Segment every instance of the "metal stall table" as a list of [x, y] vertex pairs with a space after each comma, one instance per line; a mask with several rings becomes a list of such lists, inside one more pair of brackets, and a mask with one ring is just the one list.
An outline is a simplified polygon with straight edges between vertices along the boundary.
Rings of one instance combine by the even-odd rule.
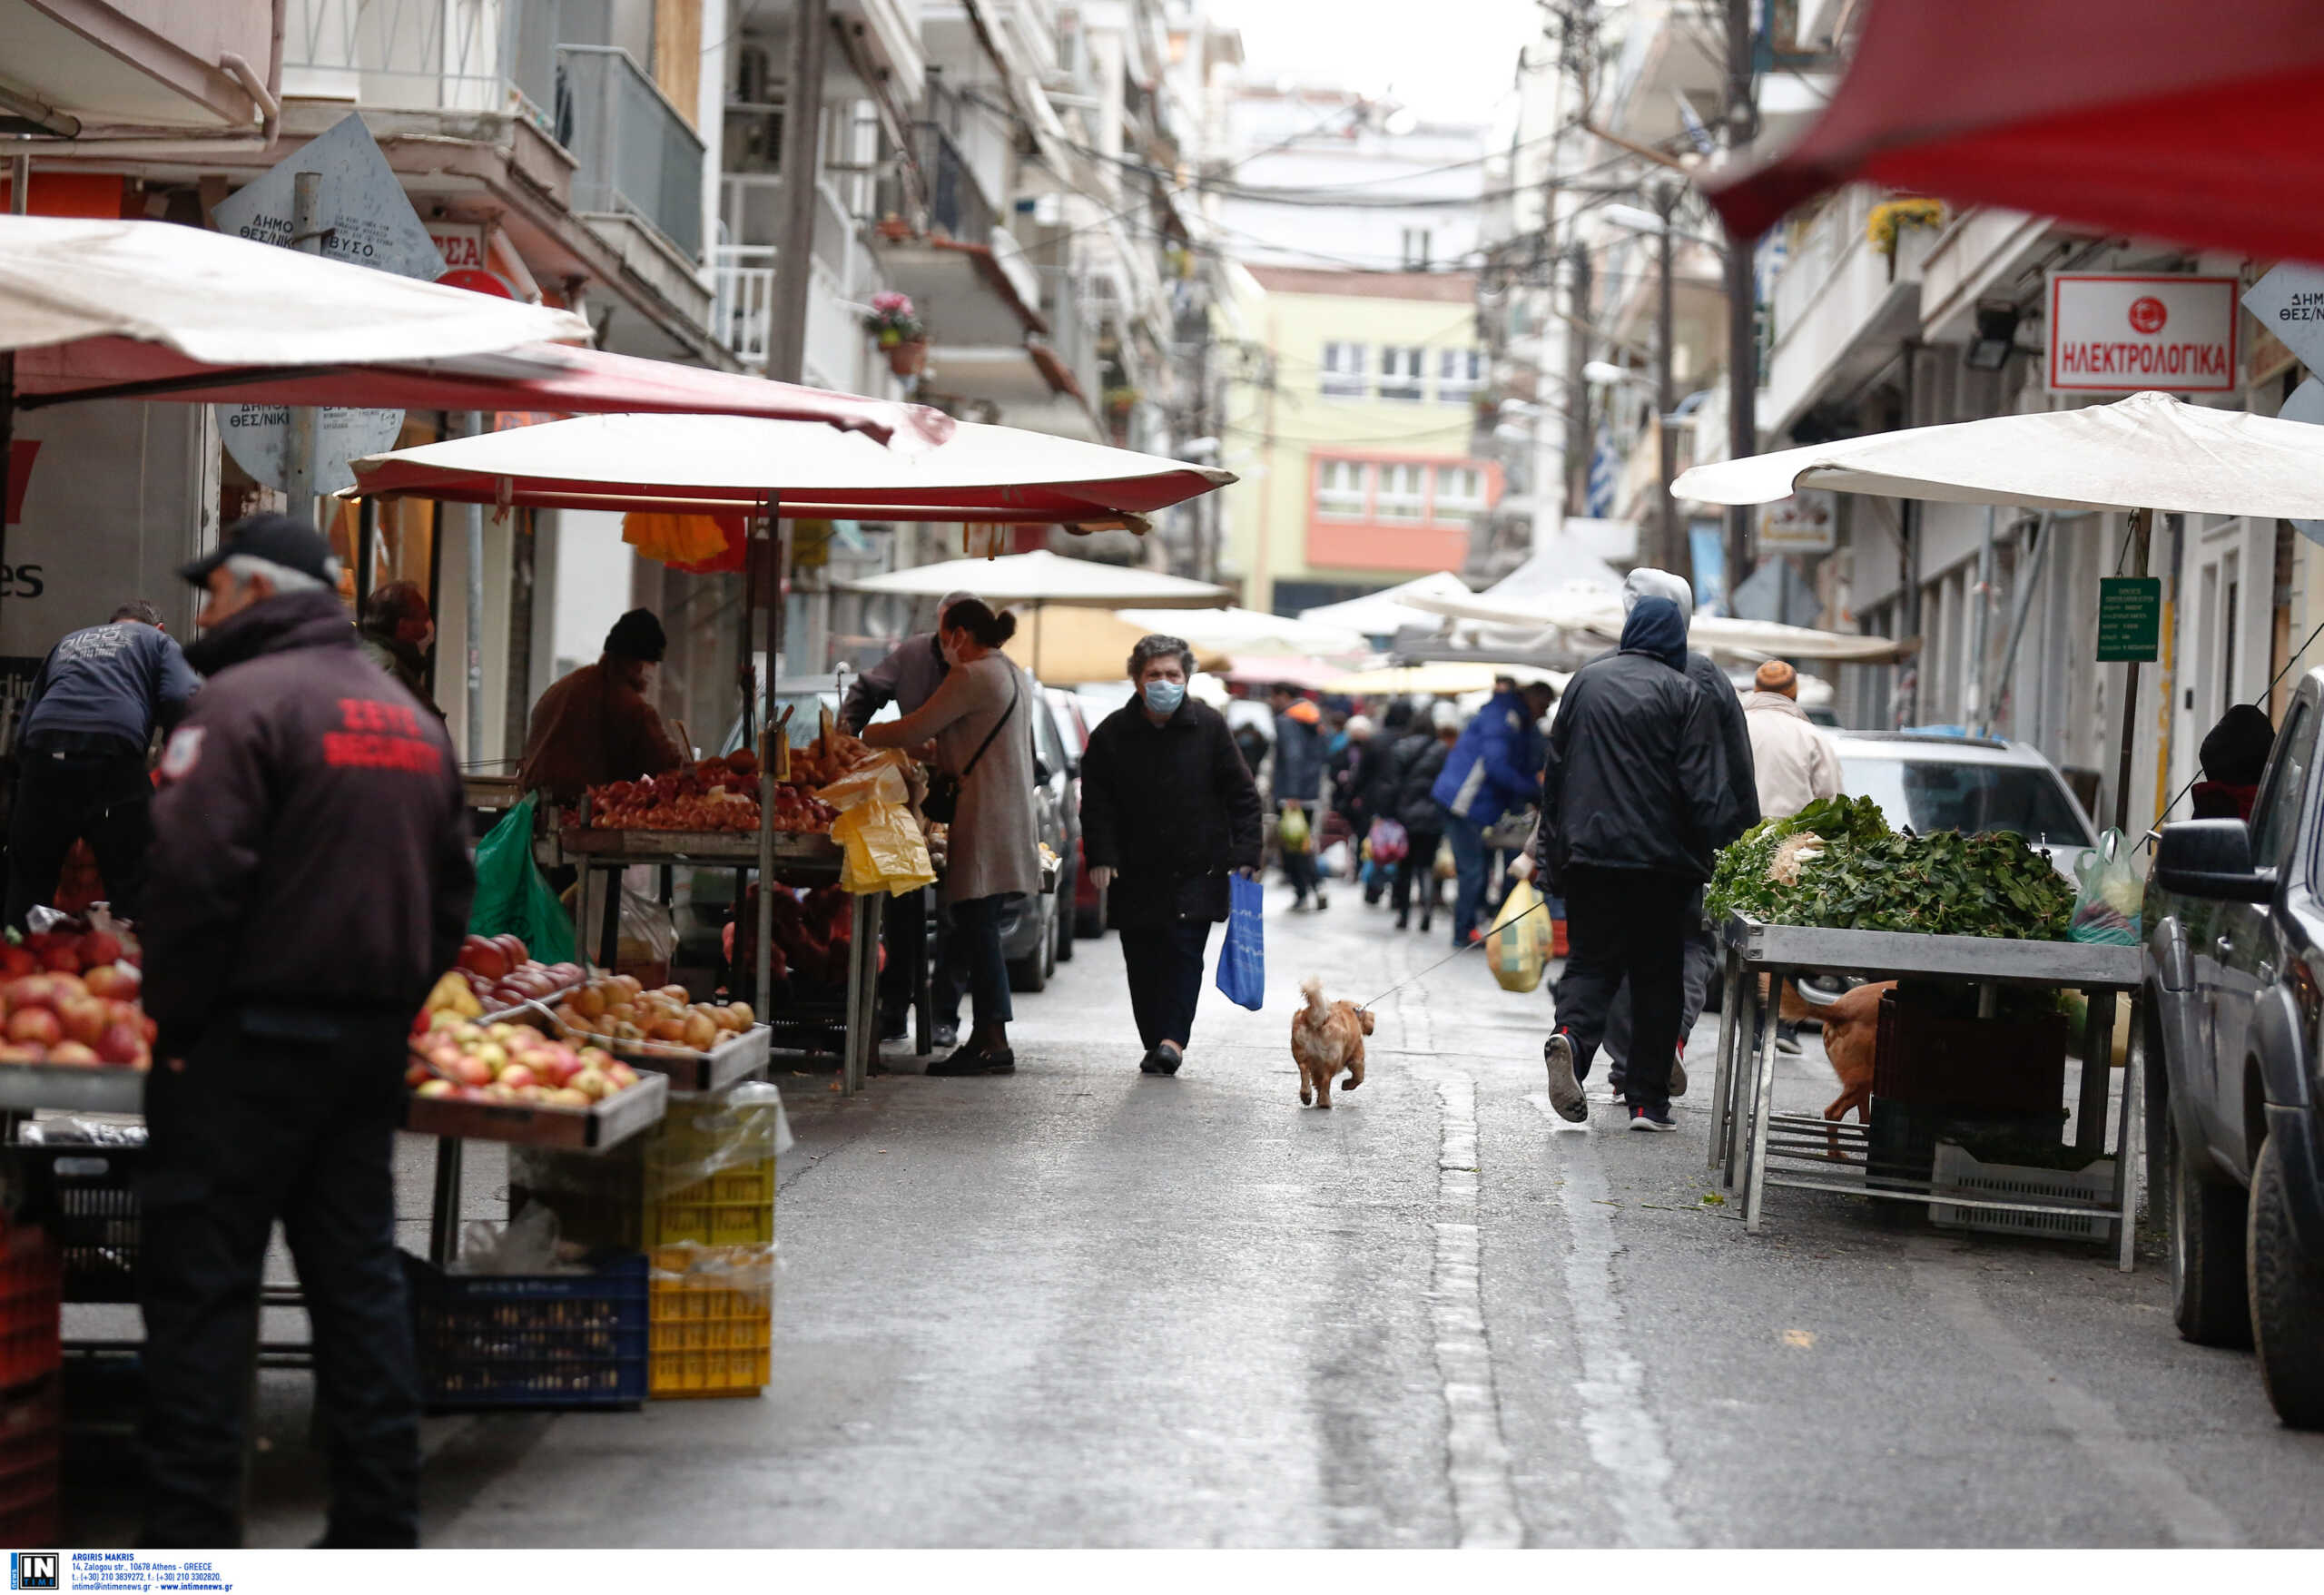
[[[1730, 1188], [1743, 1179], [1747, 1232], [1761, 1229], [1766, 1186], [1822, 1190], [1950, 1209], [2109, 1219], [2115, 1223], [2120, 1269], [2132, 1270], [2144, 1067], [2134, 1007], [2142, 980], [2143, 952], [2137, 947], [1767, 925], [1735, 915], [1723, 927], [1723, 989], [1709, 1161]], [[1994, 991], [2001, 986], [2077, 989], [2089, 996], [2073, 1147], [2095, 1158], [2105, 1152], [2115, 994], [2130, 992], [2132, 1006], [2111, 1196], [2074, 1200], [2049, 1191], [2017, 1197], [1994, 1191], [1938, 1190], [1938, 1180], [1885, 1173], [1875, 1185], [1866, 1167], [1867, 1126], [1773, 1111], [1776, 1013], [1785, 976], [1815, 972], [1972, 984], [1981, 988], [1981, 1012], [1991, 1014]]]
[[[556, 860], [607, 877], [597, 962], [607, 970], [616, 966], [621, 872], [630, 866], [719, 865], [734, 869], [738, 877], [759, 867], [762, 842], [759, 832], [586, 830], [567, 826], [558, 833]], [[847, 997], [842, 1022], [842, 1090], [851, 1095], [863, 1088], [877, 1046], [878, 946], [884, 893], [852, 894]], [[843, 853], [828, 833], [777, 832], [773, 852], [776, 880], [793, 885], [834, 884], [839, 881]], [[761, 1011], [756, 1017], [763, 1023], [774, 1023], [774, 1015]], [[739, 890], [735, 901], [738, 913], [744, 900]]]

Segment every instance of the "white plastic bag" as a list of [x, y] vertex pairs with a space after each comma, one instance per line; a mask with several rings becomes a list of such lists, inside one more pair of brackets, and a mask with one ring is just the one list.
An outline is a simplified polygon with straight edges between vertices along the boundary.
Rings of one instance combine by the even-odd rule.
[[2083, 850], [2074, 870], [2081, 885], [2074, 904], [2069, 934], [2073, 941], [2132, 947], [2140, 944], [2144, 883], [2136, 868], [2134, 851], [2124, 844], [2122, 832], [2112, 828], [2103, 832], [2096, 848]]

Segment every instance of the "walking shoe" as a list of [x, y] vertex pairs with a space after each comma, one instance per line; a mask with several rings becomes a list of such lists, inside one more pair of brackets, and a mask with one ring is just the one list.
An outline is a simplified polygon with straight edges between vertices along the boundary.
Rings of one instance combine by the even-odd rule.
[[999, 1050], [982, 1054], [984, 1067], [981, 1072], [989, 1074], [1013, 1074], [1016, 1068], [1013, 1049], [1004, 1047]]
[[1669, 1095], [1674, 1098], [1685, 1096], [1688, 1087], [1688, 1078], [1683, 1064], [1682, 1057], [1674, 1057], [1669, 1081]]
[[940, 1021], [933, 1026], [932, 1041], [933, 1048], [940, 1050], [956, 1048], [959, 1041], [959, 1027], [957, 1021]]
[[1164, 1072], [1157, 1054], [1154, 1049], [1148, 1049], [1142, 1058], [1139, 1068], [1142, 1074], [1156, 1075]]
[[1796, 1024], [1791, 1021], [1777, 1020], [1776, 1030], [1776, 1047], [1778, 1051], [1789, 1055], [1799, 1055], [1802, 1051], [1802, 1046], [1797, 1036]]
[[1667, 1110], [1657, 1111], [1644, 1107], [1633, 1105], [1630, 1109], [1629, 1129], [1640, 1132], [1673, 1132], [1678, 1127]]
[[1408, 910], [1398, 913], [1394, 924], [1394, 929], [1400, 931], [1409, 930], [1410, 925], [1410, 914]]
[[1307, 898], [1304, 895], [1295, 898], [1291, 911], [1295, 913], [1305, 913], [1311, 911], [1311, 906]]
[[952, 1078], [982, 1075], [990, 1071], [990, 1056], [972, 1045], [959, 1047], [947, 1056], [930, 1064], [925, 1072], [928, 1076]]
[[1610, 1076], [1608, 1098], [1610, 1101], [1620, 1104], [1624, 1100], [1624, 1082], [1621, 1075], [1617, 1073]]
[[1319, 888], [1314, 894], [1314, 903], [1316, 910], [1322, 911], [1328, 909], [1328, 900], [1325, 893]]
[[1175, 1077], [1185, 1058], [1181, 1050], [1166, 1043], [1156, 1050], [1157, 1072], [1162, 1075]]
[[1573, 1048], [1570, 1038], [1563, 1031], [1554, 1032], [1543, 1044], [1549, 1100], [1554, 1111], [1569, 1122], [1579, 1123], [1587, 1122], [1588, 1111], [1583, 1088], [1576, 1075]]

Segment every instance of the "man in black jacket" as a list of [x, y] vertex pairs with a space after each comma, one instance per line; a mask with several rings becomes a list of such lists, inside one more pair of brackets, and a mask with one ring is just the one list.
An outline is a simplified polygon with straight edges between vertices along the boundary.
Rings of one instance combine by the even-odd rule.
[[1544, 1048], [1551, 1106], [1571, 1122], [1588, 1118], [1581, 1085], [1603, 1035], [1608, 1006], [1626, 976], [1633, 996], [1635, 1048], [1625, 1083], [1631, 1129], [1669, 1130], [1669, 1088], [1682, 999], [1683, 946], [1694, 898], [1711, 873], [1713, 853], [1741, 830], [1707, 694], [1686, 675], [1685, 626], [1677, 606], [1664, 598], [1643, 598], [1631, 610], [1618, 654], [1589, 664], [1570, 682], [1550, 736], [1536, 865], [1566, 902], [1571, 950], [1555, 993], [1557, 1028]]
[[1462, 718], [1451, 702], [1440, 702], [1415, 721], [1414, 728], [1399, 745], [1400, 779], [1395, 814], [1408, 833], [1406, 858], [1398, 866], [1391, 900], [1398, 930], [1409, 929], [1412, 899], [1417, 885], [1423, 935], [1430, 932], [1439, 893], [1435, 871], [1448, 813], [1432, 793], [1465, 725]]
[[182, 573], [211, 594], [189, 661], [211, 678], [163, 753], [144, 938], [146, 1008], [160, 1028], [145, 1102], [151, 1162], [143, 1194], [149, 1545], [172, 1547], [238, 1544], [248, 1371], [271, 1227], [281, 1219], [312, 1324], [318, 1407], [330, 1441], [332, 1496], [324, 1544], [379, 1547], [417, 1543], [419, 1388], [394, 1228], [393, 1144], [402, 1110], [405, 1032], [435, 979], [455, 959], [474, 887], [459, 770], [441, 722], [365, 656], [336, 591], [338, 563], [316, 531], [271, 514], [241, 523], [213, 554]]
[[1196, 1009], [1211, 926], [1229, 916], [1229, 871], [1256, 879], [1261, 861], [1261, 810], [1253, 778], [1220, 714], [1185, 693], [1195, 662], [1189, 645], [1175, 637], [1150, 635], [1137, 643], [1128, 665], [1138, 694], [1093, 730], [1082, 763], [1083, 842], [1094, 885], [1111, 888], [1146, 1073], [1175, 1076], [1181, 1063]]

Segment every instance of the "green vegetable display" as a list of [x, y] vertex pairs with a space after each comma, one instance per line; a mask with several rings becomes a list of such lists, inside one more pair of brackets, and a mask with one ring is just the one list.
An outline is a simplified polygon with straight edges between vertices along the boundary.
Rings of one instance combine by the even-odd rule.
[[1928, 934], [2043, 940], [2067, 939], [2074, 891], [2024, 839], [2010, 832], [1969, 835], [1949, 831], [1915, 837], [1893, 832], [1875, 801], [1842, 797], [1813, 803], [1795, 816], [1763, 822], [1721, 852], [1705, 905], [1716, 921], [1736, 912], [1762, 922]]

